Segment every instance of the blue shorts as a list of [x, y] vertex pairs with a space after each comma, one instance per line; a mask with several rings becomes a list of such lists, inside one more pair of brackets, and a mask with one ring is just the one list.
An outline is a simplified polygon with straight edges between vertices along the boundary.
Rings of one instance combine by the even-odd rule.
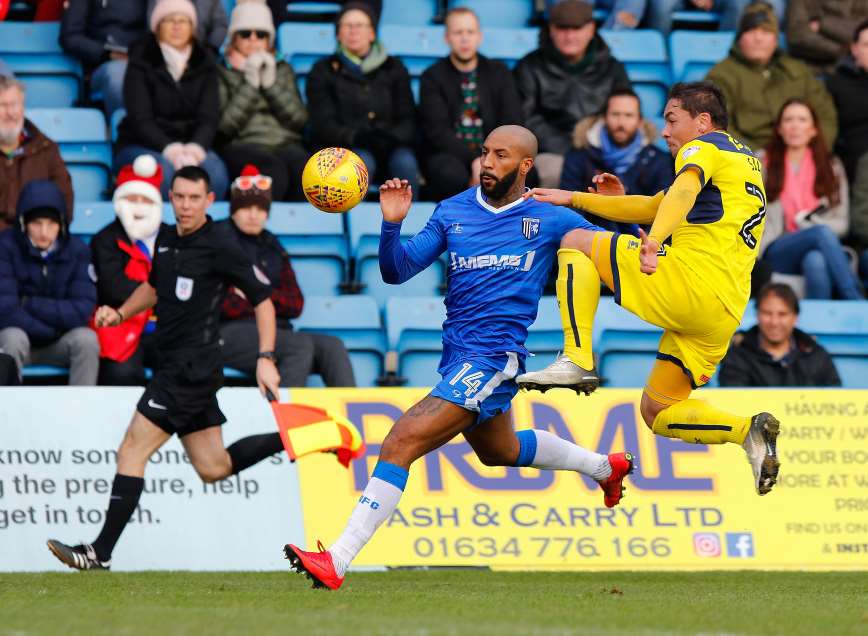
[[461, 352], [450, 352], [444, 351], [438, 371], [443, 378], [430, 394], [478, 414], [475, 422], [469, 430], [510, 409], [512, 399], [519, 389], [513, 379], [524, 371], [524, 356], [511, 352], [489, 356], [477, 356]]

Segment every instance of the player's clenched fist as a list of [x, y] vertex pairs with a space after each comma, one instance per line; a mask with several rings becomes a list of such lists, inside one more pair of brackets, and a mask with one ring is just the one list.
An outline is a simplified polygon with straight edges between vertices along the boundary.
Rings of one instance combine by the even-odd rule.
[[380, 186], [380, 204], [384, 220], [395, 223], [400, 223], [405, 219], [409, 211], [412, 200], [412, 188], [407, 180], [393, 178], [388, 180]]
[[640, 272], [650, 275], [656, 272], [658, 255], [660, 247], [656, 240], [650, 238], [642, 228], [639, 228], [639, 232], [641, 241], [640, 256]]
[[111, 327], [119, 325], [123, 320], [121, 314], [114, 308], [105, 305], [98, 308], [95, 314], [94, 320], [96, 327]]

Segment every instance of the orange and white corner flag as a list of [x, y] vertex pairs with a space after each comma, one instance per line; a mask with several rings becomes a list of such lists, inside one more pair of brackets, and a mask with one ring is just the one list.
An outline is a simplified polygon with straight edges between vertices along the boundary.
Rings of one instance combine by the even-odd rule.
[[304, 405], [281, 403], [276, 400], [270, 400], [283, 445], [292, 461], [309, 454], [319, 452], [334, 452], [342, 465], [348, 468], [350, 461], [364, 455], [365, 447], [360, 433], [353, 423], [343, 416], [335, 415], [322, 408]]

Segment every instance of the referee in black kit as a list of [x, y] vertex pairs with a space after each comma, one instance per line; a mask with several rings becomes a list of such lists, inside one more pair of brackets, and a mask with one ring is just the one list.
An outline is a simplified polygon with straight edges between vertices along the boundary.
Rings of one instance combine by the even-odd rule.
[[144, 486], [143, 476], [148, 459], [174, 434], [178, 434], [195, 469], [204, 482], [215, 482], [238, 472], [282, 450], [283, 446], [278, 432], [245, 437], [225, 449], [220, 426], [226, 421], [215, 397], [223, 381], [221, 353], [218, 341], [219, 314], [227, 284], [241, 289], [254, 307], [260, 352], [255, 375], [261, 393], [277, 395], [280, 378], [274, 360], [276, 322], [269, 281], [248, 259], [226, 223], [214, 223], [206, 213], [214, 198], [206, 171], [191, 165], [177, 171], [172, 181], [170, 197], [177, 223], [159, 234], [150, 275], [119, 308], [99, 307], [95, 317], [97, 326], [115, 326], [132, 316], [156, 305], [158, 362], [155, 375], [140, 399], [117, 454], [117, 470], [103, 527], [94, 543], [71, 546], [49, 539], [49, 550], [66, 565], [79, 570], [109, 569], [113, 549], [138, 503]]

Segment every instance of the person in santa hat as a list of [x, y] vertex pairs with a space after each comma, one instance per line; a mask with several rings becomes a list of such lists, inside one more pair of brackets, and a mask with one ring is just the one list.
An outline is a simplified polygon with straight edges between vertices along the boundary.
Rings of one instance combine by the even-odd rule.
[[[262, 175], [254, 165], [247, 165], [231, 186], [230, 203], [231, 218], [226, 222], [233, 230], [243, 250], [249, 258], [269, 280], [272, 288], [271, 299], [279, 319], [275, 344], [275, 359], [281, 379], [281, 387], [304, 386], [310, 374], [319, 374], [328, 387], [353, 387], [356, 383], [348, 353], [342, 341], [334, 336], [293, 331], [290, 320], [298, 317], [302, 312], [304, 300], [288, 256], [274, 234], [265, 229], [271, 206], [273, 180], [270, 176]], [[252, 375], [255, 371], [257, 362], [256, 352], [257, 330], [254, 318], [254, 308], [242, 292], [235, 287], [230, 287], [223, 301], [220, 331], [220, 342], [224, 364]]]
[[[162, 223], [162, 201], [160, 190], [163, 176], [161, 168], [151, 155], [141, 155], [130, 165], [124, 166], [119, 173], [113, 199], [117, 219], [95, 235], [91, 242], [92, 261], [97, 278], [98, 306], [106, 305], [120, 307], [150, 272], [154, 246], [160, 230], [167, 226]], [[153, 347], [151, 335], [155, 326], [152, 309], [130, 318], [116, 327], [95, 327], [100, 344], [100, 360], [99, 385], [141, 385], [145, 383], [145, 364]]]

